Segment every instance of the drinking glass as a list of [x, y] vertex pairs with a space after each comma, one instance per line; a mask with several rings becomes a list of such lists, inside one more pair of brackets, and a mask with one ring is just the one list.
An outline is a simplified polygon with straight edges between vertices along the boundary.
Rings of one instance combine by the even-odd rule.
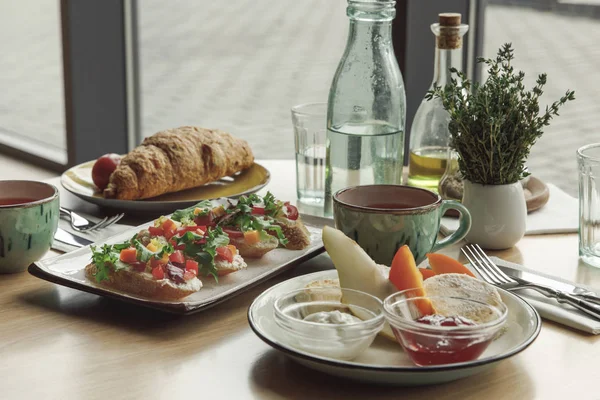
[[296, 161], [297, 195], [299, 201], [306, 204], [316, 206], [322, 206], [324, 202], [325, 182], [326, 142], [326, 129], [327, 103], [311, 103], [294, 106], [291, 110], [294, 129]]
[[579, 253], [580, 257], [585, 263], [600, 268], [600, 143], [595, 143], [584, 146], [577, 150], [577, 154], [579, 173]]

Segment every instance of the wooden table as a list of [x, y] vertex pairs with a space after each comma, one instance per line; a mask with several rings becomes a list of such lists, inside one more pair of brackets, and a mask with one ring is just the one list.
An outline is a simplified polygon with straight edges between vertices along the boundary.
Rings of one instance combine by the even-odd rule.
[[[587, 335], [544, 320], [540, 336], [528, 349], [488, 372], [455, 382], [431, 387], [407, 388], [378, 387], [331, 378], [296, 364], [266, 345], [251, 332], [246, 319], [247, 307], [256, 296], [274, 284], [301, 274], [332, 268], [329, 258], [323, 254], [206, 312], [184, 317], [168, 315], [55, 285], [35, 278], [26, 273], [0, 277], [0, 353], [1, 399], [101, 399], [136, 398], [235, 399], [329, 398], [384, 399], [408, 398], [423, 399], [526, 399], [579, 398], [600, 399], [600, 337]], [[526, 236], [515, 248], [493, 254], [528, 267], [600, 288], [600, 270], [579, 263], [577, 256], [577, 235], [560, 235]], [[293, 198], [295, 187], [292, 161], [270, 161], [263, 164], [275, 175], [268, 188], [281, 198]], [[80, 208], [83, 203], [62, 192], [64, 204]], [[459, 256], [459, 245], [444, 252], [455, 257]], [[14, 178], [20, 178], [19, 169], [14, 169]], [[86, 211], [99, 211], [86, 204]], [[31, 175], [31, 169], [22, 169]]]

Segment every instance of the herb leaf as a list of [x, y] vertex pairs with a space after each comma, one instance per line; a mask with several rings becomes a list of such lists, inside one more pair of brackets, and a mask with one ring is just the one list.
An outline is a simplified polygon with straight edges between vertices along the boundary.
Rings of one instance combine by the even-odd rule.
[[530, 90], [526, 90], [523, 82], [526, 73], [520, 71], [516, 72], [511, 63], [514, 58], [514, 52], [509, 42], [500, 48], [495, 59], [478, 58], [477, 63], [484, 64], [488, 67], [488, 77], [484, 83], [472, 82], [466, 78], [465, 74], [453, 68], [449, 70], [454, 77], [445, 87], [435, 87], [426, 94], [426, 100], [439, 99], [450, 115], [450, 121], [448, 127], [450, 134], [450, 146], [457, 151], [459, 170], [463, 177], [473, 183], [486, 184], [512, 184], [529, 175], [525, 165], [532, 145], [543, 135], [543, 130], [566, 102], [575, 99], [573, 91], [567, 90], [565, 95], [540, 112], [539, 101], [547, 80], [546, 74], [539, 75], [535, 86]]
[[[207, 214], [211, 211], [213, 207], [213, 203], [209, 200], [204, 200], [199, 203], [191, 207], [185, 209], [177, 210], [170, 216], [172, 220], [184, 223], [188, 223], [194, 220], [195, 216], [203, 216]], [[194, 214], [195, 208], [199, 208], [201, 210], [198, 214]]]

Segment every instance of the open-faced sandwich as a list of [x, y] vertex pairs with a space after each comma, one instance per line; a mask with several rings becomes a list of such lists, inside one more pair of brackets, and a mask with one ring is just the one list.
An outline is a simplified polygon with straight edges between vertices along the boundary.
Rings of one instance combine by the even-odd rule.
[[220, 226], [229, 237], [232, 244], [236, 246], [242, 256], [249, 258], [260, 258], [270, 251], [280, 246], [293, 250], [305, 249], [310, 243], [310, 235], [300, 218], [297, 208], [289, 203], [278, 200], [269, 192], [263, 197], [256, 194], [242, 196], [238, 200], [203, 201], [192, 207], [177, 211], [172, 216], [173, 220], [183, 223], [194, 221], [199, 225], [209, 226]]
[[129, 293], [160, 300], [176, 300], [187, 296], [201, 289], [202, 283], [197, 276], [219, 277], [246, 268], [246, 264], [236, 248], [229, 243], [229, 237], [218, 227], [199, 226], [192, 222], [184, 224], [165, 217], [155, 220], [154, 225], [142, 230], [127, 242], [113, 245], [105, 245], [101, 248], [93, 248], [92, 263], [85, 268], [86, 277], [102, 285]]
[[141, 145], [122, 158], [114, 154], [102, 156], [96, 162], [92, 170], [92, 179], [104, 197], [125, 200], [134, 200], [150, 198], [164, 194], [200, 186], [234, 174], [252, 166], [254, 157], [249, 145], [246, 141], [219, 130], [186, 126], [162, 131], [144, 139]]
[[[281, 245], [291, 250], [298, 250], [306, 248], [310, 243], [310, 234], [301, 220], [297, 208], [289, 203], [278, 200], [269, 192], [264, 197], [254, 194], [243, 196], [236, 202], [230, 202], [226, 210], [226, 215], [218, 222], [229, 235], [233, 242], [239, 247], [241, 254], [247, 257], [260, 257], [269, 251]], [[255, 244], [260, 244], [260, 250], [257, 251]]]
[[126, 292], [160, 300], [173, 300], [183, 298], [201, 289], [202, 283], [198, 277], [216, 278], [244, 269], [247, 265], [242, 257], [260, 257], [281, 245], [291, 249], [301, 249], [310, 245], [310, 234], [300, 219], [296, 207], [276, 199], [270, 193], [263, 197], [254, 194], [235, 200], [206, 200], [188, 208], [175, 211], [170, 217], [162, 216], [129, 240], [123, 243], [93, 248], [92, 263], [86, 267], [86, 276], [97, 283]]

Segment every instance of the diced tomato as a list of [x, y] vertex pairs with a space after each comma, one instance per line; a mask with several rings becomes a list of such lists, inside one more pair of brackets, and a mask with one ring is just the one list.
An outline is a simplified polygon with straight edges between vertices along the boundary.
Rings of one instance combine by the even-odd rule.
[[165, 273], [162, 265], [159, 265], [152, 268], [152, 274], [155, 280], [160, 280], [164, 279], [165, 275]]
[[130, 264], [132, 265], [132, 266], [135, 271], [140, 272], [144, 272], [146, 268], [146, 264], [145, 262], [137, 261]]
[[239, 230], [238, 230], [231, 228], [223, 228], [223, 232], [227, 234], [230, 238], [240, 238], [244, 237], [244, 233]]
[[180, 264], [185, 263], [185, 259], [183, 254], [181, 250], [176, 250], [169, 256], [169, 260], [174, 263], [178, 263]]
[[245, 240], [247, 244], [251, 245], [260, 242], [260, 236], [258, 231], [254, 230], [252, 231], [247, 231], [243, 233], [244, 239]]
[[186, 270], [183, 275], [183, 279], [186, 281], [188, 281], [192, 279], [198, 275], [191, 270]]
[[120, 259], [121, 261], [126, 263], [131, 264], [137, 261], [137, 251], [135, 248], [131, 247], [121, 250], [120, 255]]
[[170, 219], [168, 219], [163, 222], [162, 229], [163, 229], [165, 238], [170, 239], [175, 233], [177, 229], [177, 228], [176, 224]]
[[213, 215], [211, 211], [207, 214], [202, 216], [197, 216], [194, 220], [195, 224], [201, 226], [214, 226], [213, 219]]
[[173, 237], [169, 242], [173, 247], [176, 250], [184, 250], [185, 248], [185, 244], [177, 244], [175, 239]]
[[198, 262], [197, 262], [193, 260], [186, 260], [185, 267], [186, 271], [191, 271], [195, 273], [196, 276], [198, 273]]
[[203, 232], [204, 234], [207, 230], [207, 226], [199, 225], [201, 226], [197, 226], [197, 232], [198, 230]]
[[151, 258], [150, 263], [151, 268], [153, 268], [153, 269], [158, 266], [164, 266], [168, 261], [168, 257], [167, 257], [165, 262], [165, 259], [161, 259]]
[[265, 213], [265, 209], [266, 208], [262, 207], [253, 206], [252, 209], [251, 214], [258, 215], [264, 215]]
[[233, 262], [233, 254], [230, 248], [226, 246], [222, 246], [216, 248], [217, 257], [227, 261], [229, 262]]
[[150, 226], [148, 229], [149, 232], [151, 236], [164, 236], [164, 231], [162, 228]]
[[286, 209], [287, 218], [291, 220], [297, 220], [299, 215], [298, 210], [294, 205], [292, 205], [288, 202], [287, 202], [283, 205], [285, 205]]
[[176, 230], [176, 235], [181, 236], [185, 234], [187, 232], [196, 232], [200, 227], [195, 225], [193, 226], [185, 226], [181, 227]]

